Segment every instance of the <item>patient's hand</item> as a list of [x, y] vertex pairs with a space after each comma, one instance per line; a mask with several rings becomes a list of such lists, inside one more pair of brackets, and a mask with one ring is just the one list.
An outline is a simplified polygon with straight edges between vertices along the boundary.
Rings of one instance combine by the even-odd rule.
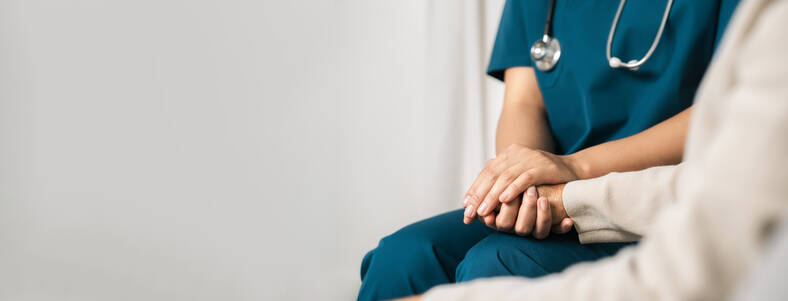
[[562, 193], [565, 184], [545, 185], [536, 188], [530, 187], [523, 196], [523, 198], [518, 198], [511, 202], [502, 204], [498, 213], [478, 218], [488, 226], [502, 232], [515, 233], [522, 236], [531, 235], [535, 238], [540, 239], [546, 238], [551, 230], [555, 233], [567, 233], [573, 228], [573, 222], [568, 216], [563, 206]]

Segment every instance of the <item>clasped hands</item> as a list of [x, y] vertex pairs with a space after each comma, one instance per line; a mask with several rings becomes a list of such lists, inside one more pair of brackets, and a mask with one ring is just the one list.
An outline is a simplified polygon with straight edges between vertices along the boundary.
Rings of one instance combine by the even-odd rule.
[[464, 223], [469, 224], [478, 219], [489, 227], [502, 232], [513, 233], [522, 236], [530, 235], [538, 239], [546, 238], [551, 231], [555, 233], [567, 233], [573, 228], [573, 222], [568, 216], [563, 206], [562, 193], [565, 183], [578, 179], [579, 168], [570, 156], [561, 156], [515, 144], [510, 146], [493, 159], [489, 160], [466, 193], [462, 203], [465, 208]]

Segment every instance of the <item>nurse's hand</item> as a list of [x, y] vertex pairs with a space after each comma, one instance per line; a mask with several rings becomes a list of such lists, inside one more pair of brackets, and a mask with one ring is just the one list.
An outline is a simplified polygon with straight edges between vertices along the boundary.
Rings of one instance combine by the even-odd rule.
[[565, 184], [541, 186], [537, 188], [529, 187], [522, 202], [520, 197], [511, 202], [503, 204], [497, 214], [485, 216], [479, 216], [480, 220], [488, 226], [502, 232], [513, 233], [522, 236], [532, 235], [535, 239], [545, 239], [550, 232], [562, 234], [570, 231], [573, 226], [573, 222], [568, 216], [563, 206], [562, 193]]
[[578, 172], [579, 168], [575, 167], [575, 162], [568, 156], [559, 156], [547, 152], [513, 144], [508, 147], [495, 158], [488, 161], [466, 193], [463, 202], [464, 207], [466, 208], [464, 222], [469, 225], [477, 215], [484, 216], [489, 216], [500, 203], [508, 203], [524, 192], [528, 187], [536, 185], [564, 183], [578, 179]]

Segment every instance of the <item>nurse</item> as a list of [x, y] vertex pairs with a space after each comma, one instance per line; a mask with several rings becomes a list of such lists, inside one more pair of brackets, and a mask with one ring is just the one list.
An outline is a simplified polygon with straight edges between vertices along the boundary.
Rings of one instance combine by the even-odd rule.
[[[516, 225], [498, 219], [513, 210], [525, 215], [544, 205], [535, 201], [533, 185], [556, 184], [603, 175], [612, 171], [627, 171], [680, 162], [694, 94], [737, 2], [733, 0], [678, 0], [669, 5], [661, 1], [598, 1], [558, 0], [550, 14], [550, 1], [508, 0], [505, 5], [487, 73], [505, 83], [506, 90], [496, 138], [497, 157], [490, 161], [468, 190], [463, 201], [465, 209], [455, 210], [412, 224], [382, 239], [377, 247], [364, 256], [361, 268], [362, 284], [358, 300], [377, 300], [419, 294], [436, 285], [502, 275], [538, 277], [557, 272], [575, 263], [595, 260], [612, 255], [628, 244], [580, 244], [576, 232], [546, 236], [549, 229]], [[546, 20], [552, 14], [550, 35], [560, 41], [560, 55], [551, 68], [536, 65], [531, 56], [531, 44], [544, 38]], [[572, 221], [565, 220], [556, 227], [560, 232], [568, 231]], [[650, 56], [642, 64], [630, 68], [625, 64], [643, 59], [650, 51]], [[611, 63], [607, 56], [619, 58], [620, 63]], [[554, 186], [540, 186], [542, 193]], [[668, 12], [663, 28], [663, 14]], [[481, 218], [486, 224], [472, 221]]]

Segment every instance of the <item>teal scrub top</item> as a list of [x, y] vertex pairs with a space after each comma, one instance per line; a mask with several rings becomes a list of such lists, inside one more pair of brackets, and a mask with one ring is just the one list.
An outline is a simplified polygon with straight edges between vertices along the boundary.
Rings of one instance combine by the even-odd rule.
[[[734, 0], [674, 0], [665, 29], [658, 46], [649, 60], [636, 71], [610, 68], [605, 54], [608, 34], [620, 0], [557, 0], [553, 20], [553, 36], [560, 40], [562, 54], [553, 71], [545, 72], [534, 69], [545, 104], [549, 124], [557, 144], [556, 154], [568, 154], [601, 143], [633, 135], [677, 114], [691, 105], [697, 88], [738, 1]], [[530, 49], [533, 42], [542, 37], [548, 0], [508, 0], [504, 8], [487, 73], [502, 81], [505, 69], [517, 66], [531, 66]], [[660, 24], [667, 1], [628, 1], [623, 10], [611, 48], [612, 54], [625, 62], [634, 59], [641, 59], [650, 47]]]

